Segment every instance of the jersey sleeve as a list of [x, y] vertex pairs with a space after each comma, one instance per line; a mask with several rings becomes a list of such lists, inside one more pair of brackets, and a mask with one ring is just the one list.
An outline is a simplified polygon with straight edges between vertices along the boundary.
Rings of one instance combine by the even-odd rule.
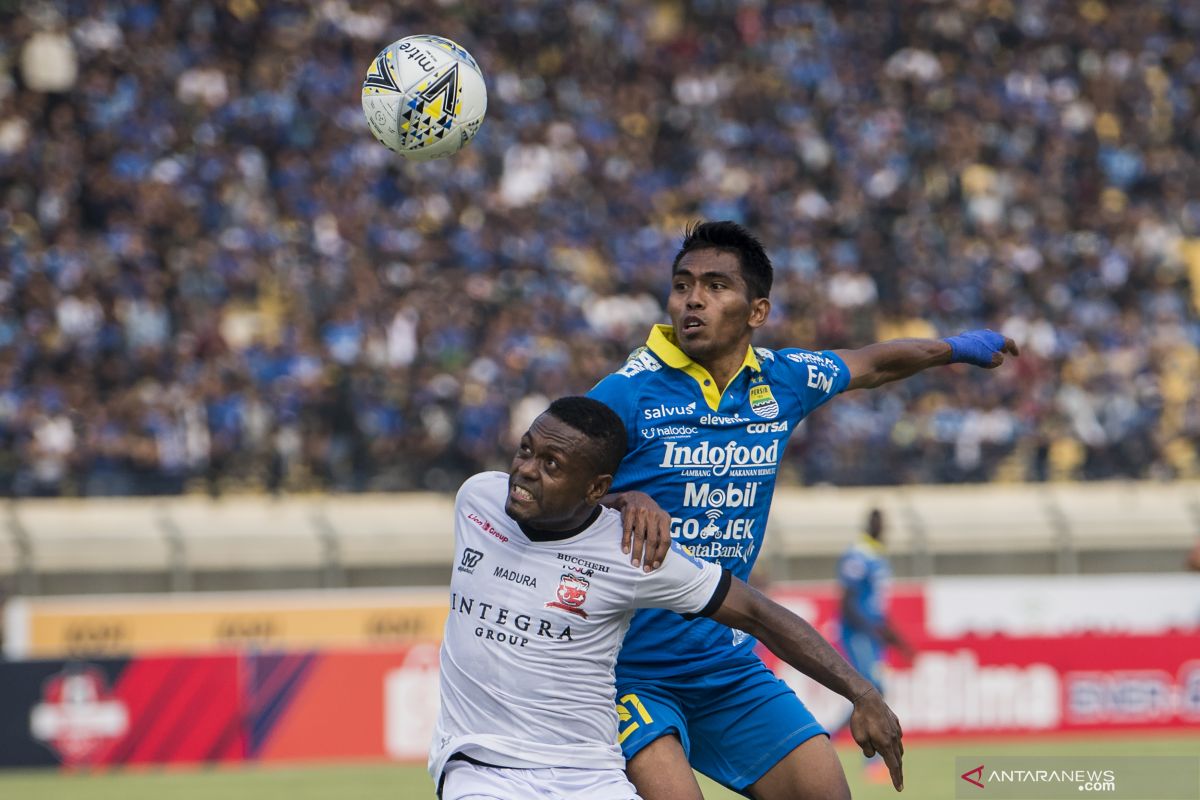
[[847, 388], [851, 378], [849, 370], [844, 361], [832, 351], [810, 351], [798, 348], [778, 350], [776, 361], [784, 372], [786, 381], [800, 399], [805, 414], [810, 413]]
[[[723, 599], [723, 592], [727, 592], [729, 580], [725, 572], [718, 564], [701, 560], [690, 555], [677, 544], [673, 542], [660, 568], [650, 573], [642, 573], [635, 586], [635, 606], [640, 607], [665, 608], [686, 615], [711, 614]], [[715, 599], [716, 605], [710, 608]]]
[[626, 428], [627, 440], [627, 447], [632, 449], [636, 442], [634, 438], [638, 431], [637, 416], [636, 388], [630, 383], [630, 378], [616, 371], [604, 378], [588, 392], [587, 396], [606, 404], [620, 417]]

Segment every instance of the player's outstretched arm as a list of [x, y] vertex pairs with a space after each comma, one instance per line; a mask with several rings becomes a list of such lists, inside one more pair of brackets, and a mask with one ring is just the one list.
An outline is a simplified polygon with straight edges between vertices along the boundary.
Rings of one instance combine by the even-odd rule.
[[671, 544], [670, 527], [670, 516], [651, 498], [643, 492], [631, 491], [608, 494], [600, 500], [601, 504], [621, 512], [623, 525], [622, 552], [632, 554], [631, 562], [635, 567], [642, 563], [645, 573], [660, 567]]
[[862, 388], [874, 388], [889, 382], [906, 378], [931, 367], [957, 363], [967, 363], [989, 369], [1000, 366], [1005, 361], [1005, 354], [1019, 356], [1019, 350], [1012, 339], [990, 330], [974, 330], [944, 339], [901, 339], [873, 344], [859, 349], [834, 351], [847, 365], [851, 378], [846, 390]]
[[852, 735], [868, 758], [879, 753], [888, 767], [896, 790], [903, 790], [901, 726], [897, 718], [870, 682], [852, 668], [830, 644], [807, 622], [735, 577], [721, 606], [711, 615], [712, 619], [751, 634], [783, 660], [804, 674], [853, 702], [854, 708], [850, 721]]

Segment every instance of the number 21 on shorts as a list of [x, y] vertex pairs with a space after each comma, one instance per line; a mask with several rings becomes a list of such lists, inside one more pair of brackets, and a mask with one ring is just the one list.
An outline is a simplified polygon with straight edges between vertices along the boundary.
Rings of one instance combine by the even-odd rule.
[[616, 707], [619, 722], [618, 743], [623, 743], [626, 738], [640, 727], [642, 723], [652, 723], [653, 719], [635, 693], [629, 693], [620, 698]]

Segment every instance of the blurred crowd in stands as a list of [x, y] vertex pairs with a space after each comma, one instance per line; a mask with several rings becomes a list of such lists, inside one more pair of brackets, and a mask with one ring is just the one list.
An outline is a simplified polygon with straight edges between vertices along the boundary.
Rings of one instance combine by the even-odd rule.
[[[437, 0], [427, 3], [58, 0], [0, 5], [0, 495], [45, 496], [182, 492], [449, 489], [470, 472], [507, 464], [515, 436], [551, 397], [587, 390], [664, 318], [670, 261], [688, 220], [738, 219], [760, 235], [776, 263], [774, 310], [758, 345], [834, 348], [990, 325], [1016, 338], [1024, 356], [995, 374], [954, 366], [881, 391], [850, 393], [818, 412], [791, 440], [784, 480], [834, 484], [1179, 477], [1200, 475], [1200, 4], [1186, 0], [1006, 0], [801, 2], [749, 0]], [[490, 89], [489, 116], [475, 142], [451, 161], [405, 164], [369, 136], [358, 97], [368, 62], [389, 41], [411, 33], [440, 33], [466, 46], [482, 65]]]

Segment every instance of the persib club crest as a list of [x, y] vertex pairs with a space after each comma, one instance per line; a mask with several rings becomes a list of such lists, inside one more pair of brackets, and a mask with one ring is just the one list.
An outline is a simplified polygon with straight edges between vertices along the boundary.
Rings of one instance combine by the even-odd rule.
[[587, 612], [582, 609], [590, 583], [586, 578], [575, 574], [563, 573], [560, 578], [555, 600], [545, 603], [546, 608], [557, 608], [585, 619], [589, 616]]
[[758, 416], [767, 419], [774, 419], [779, 414], [779, 406], [771, 391], [769, 384], [759, 383], [750, 387], [749, 398], [751, 409]]

